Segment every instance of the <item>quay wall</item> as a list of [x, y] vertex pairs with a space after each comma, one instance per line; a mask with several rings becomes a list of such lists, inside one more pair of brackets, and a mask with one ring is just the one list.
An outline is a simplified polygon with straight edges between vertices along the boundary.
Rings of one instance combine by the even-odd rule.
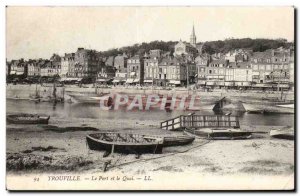
[[[155, 90], [149, 89], [142, 89], [122, 88], [124, 89], [118, 88], [103, 88], [101, 89], [97, 89], [97, 93], [117, 93], [140, 94], [149, 94], [172, 95], [176, 95], [179, 97], [186, 95], [195, 95], [203, 98], [204, 99], [216, 98], [219, 99], [226, 97], [232, 100], [236, 101], [255, 100], [261, 100], [265, 98], [280, 98], [281, 96], [280, 92], [273, 92], [251, 91], [226, 90], [215, 90], [212, 92], [208, 92], [201, 90], [185, 90], [187, 89], [165, 90], [161, 89], [159, 90], [153, 89]], [[282, 97], [286, 100], [294, 100], [294, 92], [292, 91], [287, 91], [289, 92], [284, 92]], [[95, 88], [91, 91], [95, 92]], [[66, 91], [70, 91], [67, 88]]]
[[[196, 95], [204, 99], [219, 99], [223, 97], [226, 97], [234, 101], [260, 100], [264, 98], [280, 98], [281, 96], [280, 92], [273, 92], [251, 91], [226, 90], [218, 89], [211, 92], [207, 92], [199, 90], [174, 89], [170, 90], [160, 89], [149, 89], [127, 88], [102, 88], [84, 87], [86, 88], [75, 86], [66, 86], [64, 87], [56, 87], [56, 94], [57, 98], [68, 98], [68, 93], [93, 93], [97, 92], [97, 94], [106, 93], [113, 93], [136, 94], [148, 94], [171, 95], [175, 95], [179, 97], [186, 95]], [[29, 98], [37, 93], [42, 97], [53, 97], [53, 86], [29, 85], [14, 85], [10, 84], [6, 86], [6, 97], [9, 98], [13, 97], [24, 98]], [[283, 99], [288, 100], [294, 100], [294, 91], [283, 92]]]

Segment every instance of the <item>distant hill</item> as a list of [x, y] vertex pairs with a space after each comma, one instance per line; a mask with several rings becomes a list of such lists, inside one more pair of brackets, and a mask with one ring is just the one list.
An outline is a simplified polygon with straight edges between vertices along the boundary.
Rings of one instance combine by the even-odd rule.
[[288, 42], [284, 39], [258, 39], [244, 38], [242, 39], [227, 39], [223, 41], [219, 40], [217, 41], [213, 41], [205, 42], [203, 49], [203, 51], [208, 53], [210, 54], [217, 53], [222, 52], [220, 53], [225, 53], [233, 49], [243, 48], [246, 49], [251, 49], [255, 52], [260, 52], [264, 51], [268, 49], [275, 49], [280, 47], [289, 48], [294, 43]]
[[113, 49], [101, 52], [104, 56], [116, 56], [116, 55], [125, 53], [132, 56], [136, 54], [143, 55], [144, 55], [144, 53], [154, 49], [160, 49], [164, 51], [171, 51], [173, 54], [174, 50], [174, 47], [177, 42], [173, 41], [163, 42], [165, 41], [153, 41], [149, 43], [136, 44], [132, 46], [128, 46], [116, 49]]
[[[289, 48], [294, 43], [288, 42], [284, 39], [258, 39], [244, 38], [242, 39], [227, 39], [223, 41], [222, 40], [205, 42], [203, 48], [203, 52], [208, 52], [206, 53], [212, 54], [222, 52], [220, 53], [225, 53], [233, 49], [243, 48], [252, 49], [254, 52], [259, 51], [264, 51], [268, 49], [275, 49], [280, 47]], [[103, 56], [117, 56], [115, 55], [126, 53], [127, 55], [131, 55], [138, 54], [142, 55], [150, 50], [155, 49], [160, 49], [164, 51], [170, 51], [172, 54], [174, 51], [174, 47], [177, 41], [167, 41], [169, 42], [161, 41], [154, 41], [147, 43], [137, 44], [120, 48], [113, 49], [101, 52]]]

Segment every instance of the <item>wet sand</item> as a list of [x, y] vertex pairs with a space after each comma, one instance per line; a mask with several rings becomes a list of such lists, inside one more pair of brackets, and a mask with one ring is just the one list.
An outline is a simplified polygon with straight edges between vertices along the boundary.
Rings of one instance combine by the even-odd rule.
[[[7, 171], [12, 174], [27, 173], [60, 173], [58, 172], [103, 173], [103, 162], [112, 161], [108, 168], [108, 172], [116, 171], [128, 174], [148, 174], [160, 172], [165, 173], [199, 172], [204, 174], [225, 175], [229, 175], [238, 173], [245, 174], [274, 175], [293, 175], [294, 169], [294, 141], [274, 139], [266, 135], [262, 138], [243, 140], [235, 140], [211, 141], [197, 138], [192, 144], [186, 146], [174, 147], [167, 147], [163, 149], [163, 154], [144, 154], [138, 159], [133, 155], [128, 155], [114, 154], [103, 159], [103, 152], [89, 150], [86, 144], [85, 136], [90, 133], [107, 130], [147, 134], [165, 135], [168, 134], [182, 134], [179, 132], [164, 131], [157, 128], [159, 123], [152, 120], [137, 121], [133, 119], [118, 121], [114, 119], [102, 121], [94, 119], [73, 118], [68, 119], [50, 118], [50, 125], [7, 125]], [[241, 126], [242, 129], [250, 131], [267, 131], [276, 127], [266, 126]]]

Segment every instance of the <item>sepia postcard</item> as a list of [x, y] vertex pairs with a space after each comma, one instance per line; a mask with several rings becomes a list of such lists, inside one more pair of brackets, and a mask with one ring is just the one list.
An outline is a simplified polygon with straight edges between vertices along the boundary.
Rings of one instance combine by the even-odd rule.
[[136, 191], [158, 190], [162, 191], [255, 190], [295, 191], [295, 86], [294, 59], [295, 37], [294, 33], [295, 7], [192, 7], [188, 6], [150, 7], [126, 7], [6, 6], [6, 189], [10, 191], [70, 190], [121, 191], [127, 190]]

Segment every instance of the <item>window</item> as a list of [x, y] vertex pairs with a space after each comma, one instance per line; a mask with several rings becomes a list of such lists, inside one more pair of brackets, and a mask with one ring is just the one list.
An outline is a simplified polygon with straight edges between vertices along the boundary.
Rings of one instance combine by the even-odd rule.
[[264, 65], [260, 65], [259, 68], [259, 70], [264, 70], [265, 68], [265, 66]]
[[209, 74], [212, 74], [212, 70], [209, 70]]

